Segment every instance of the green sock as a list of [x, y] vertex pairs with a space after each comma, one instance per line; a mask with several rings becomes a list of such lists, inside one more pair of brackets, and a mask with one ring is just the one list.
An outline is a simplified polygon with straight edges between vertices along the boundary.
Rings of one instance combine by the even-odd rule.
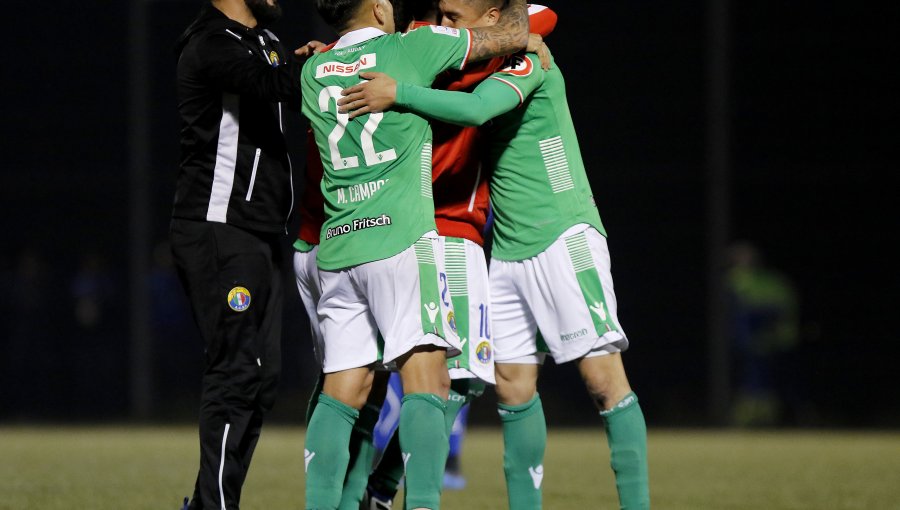
[[636, 395], [632, 391], [612, 409], [600, 413], [605, 422], [606, 433], [610, 450], [610, 463], [615, 475], [621, 510], [642, 510], [650, 508], [650, 502], [647, 451], [647, 432], [645, 420]]
[[535, 395], [529, 402], [516, 406], [498, 404], [498, 411], [502, 421], [504, 441], [504, 466], [510, 510], [540, 510], [542, 506], [543, 459], [546, 446], [547, 434], [545, 419], [539, 395]]
[[341, 499], [341, 495], [349, 458], [348, 444], [353, 427], [359, 416], [359, 411], [323, 393], [321, 393], [307, 429], [305, 450], [306, 478], [306, 510], [332, 510], [337, 509]]
[[373, 438], [373, 432], [380, 413], [380, 408], [367, 403], [359, 413], [359, 417], [352, 431], [349, 450], [350, 458], [343, 488], [339, 510], [358, 510], [364, 494], [375, 455], [375, 448]]
[[467, 402], [467, 389], [463, 388], [454, 388], [452, 384], [446, 406], [445, 420], [448, 438], [452, 430], [452, 428], [457, 416], [462, 408]]
[[446, 402], [435, 394], [424, 393], [406, 394], [402, 400], [399, 426], [398, 430], [406, 474], [405, 501], [405, 508], [427, 508], [433, 510], [439, 509], [444, 467], [449, 449], [449, 443], [445, 421]]

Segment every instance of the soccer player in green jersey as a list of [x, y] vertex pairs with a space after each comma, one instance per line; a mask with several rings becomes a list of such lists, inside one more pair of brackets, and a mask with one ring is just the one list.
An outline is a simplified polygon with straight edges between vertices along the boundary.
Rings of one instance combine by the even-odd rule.
[[[504, 464], [511, 510], [540, 509], [546, 429], [541, 402], [536, 390], [539, 367], [548, 351], [557, 364], [574, 360], [604, 421], [621, 509], [650, 508], [646, 445], [646, 425], [637, 399], [628, 382], [620, 354], [629, 344], [617, 317], [606, 236], [586, 175], [567, 102], [563, 77], [557, 65], [545, 72], [534, 54], [512, 56], [507, 67], [477, 87], [472, 94], [434, 90], [376, 73], [362, 74], [371, 81], [345, 90], [341, 109], [354, 115], [382, 111], [393, 103], [442, 121], [464, 125], [480, 125], [493, 118], [488, 166], [493, 169], [491, 198], [495, 213], [494, 238], [490, 275], [499, 410], [504, 428]], [[462, 25], [490, 0], [441, 0], [445, 24]]]
[[337, 509], [348, 460], [347, 441], [371, 385], [374, 364], [378, 359], [378, 331], [384, 337], [383, 362], [397, 362], [406, 392], [401, 409], [400, 439], [406, 470], [408, 509], [439, 509], [443, 465], [448, 446], [443, 417], [449, 382], [445, 356], [460, 346], [440, 297], [438, 275], [444, 264], [435, 249], [436, 238], [431, 187], [431, 135], [428, 121], [411, 112], [377, 113], [353, 121], [336, 110], [341, 90], [358, 82], [361, 70], [383, 70], [415, 84], [429, 85], [442, 70], [465, 67], [466, 63], [521, 50], [528, 41], [528, 22], [524, 0], [511, 1], [506, 21], [493, 27], [473, 30], [429, 26], [403, 34], [394, 34], [393, 7], [389, 0], [316, 0], [319, 13], [341, 36], [334, 47], [307, 60], [302, 76], [303, 112], [310, 120], [324, 166], [322, 185], [326, 215], [317, 256], [322, 294], [317, 310], [324, 339], [324, 388], [308, 425], [305, 457], [307, 474], [306, 509]]

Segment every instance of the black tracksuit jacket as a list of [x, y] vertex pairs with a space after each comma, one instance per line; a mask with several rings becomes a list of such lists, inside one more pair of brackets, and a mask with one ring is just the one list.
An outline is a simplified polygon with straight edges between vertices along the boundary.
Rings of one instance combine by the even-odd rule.
[[228, 18], [208, 3], [181, 37], [176, 45], [178, 106], [181, 119], [181, 156], [173, 212], [173, 218], [219, 222], [258, 232], [285, 232], [293, 207], [293, 192], [291, 166], [282, 129], [282, 101], [297, 110], [300, 104], [300, 65], [269, 30], [250, 29]]

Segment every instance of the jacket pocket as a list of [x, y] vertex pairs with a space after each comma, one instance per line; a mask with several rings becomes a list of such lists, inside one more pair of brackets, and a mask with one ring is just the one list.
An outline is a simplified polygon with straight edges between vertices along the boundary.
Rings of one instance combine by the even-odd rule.
[[245, 201], [249, 202], [251, 199], [254, 187], [257, 174], [258, 167], [261, 155], [261, 149], [257, 148], [255, 153], [250, 180], [248, 185], [248, 189]]

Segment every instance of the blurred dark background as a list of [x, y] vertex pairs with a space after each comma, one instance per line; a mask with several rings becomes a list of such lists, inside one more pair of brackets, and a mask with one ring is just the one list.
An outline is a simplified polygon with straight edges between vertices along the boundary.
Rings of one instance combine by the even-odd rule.
[[[823, 427], [900, 427], [900, 398], [894, 373], [900, 351], [896, 213], [900, 102], [893, 76], [900, 61], [897, 6], [887, 2], [580, 2], [551, 2], [561, 21], [548, 41], [568, 81], [568, 97], [600, 211], [609, 232], [620, 318], [632, 342], [625, 364], [651, 426], [760, 425]], [[196, 417], [202, 347], [165, 245], [178, 156], [178, 122], [174, 94], [174, 41], [197, 13], [201, 1], [156, 0], [140, 3], [146, 24], [132, 23], [130, 2], [103, 2], [98, 6], [66, 0], [53, 3], [19, 3], [9, 49], [18, 48], [3, 70], [2, 202], [0, 381], [0, 419], [3, 423], [81, 421], [192, 422]], [[288, 272], [283, 389], [272, 420], [300, 424], [316, 371], [308, 338], [308, 323]], [[573, 367], [547, 364], [540, 385], [550, 426], [584, 424], [597, 420]], [[331, 40], [308, 1], [282, 0], [286, 17], [273, 29], [290, 48], [312, 39]], [[287, 127], [299, 193], [304, 123], [294, 113]], [[472, 410], [474, 423], [497, 424], [491, 391]], [[755, 253], [765, 266], [748, 264]]]

